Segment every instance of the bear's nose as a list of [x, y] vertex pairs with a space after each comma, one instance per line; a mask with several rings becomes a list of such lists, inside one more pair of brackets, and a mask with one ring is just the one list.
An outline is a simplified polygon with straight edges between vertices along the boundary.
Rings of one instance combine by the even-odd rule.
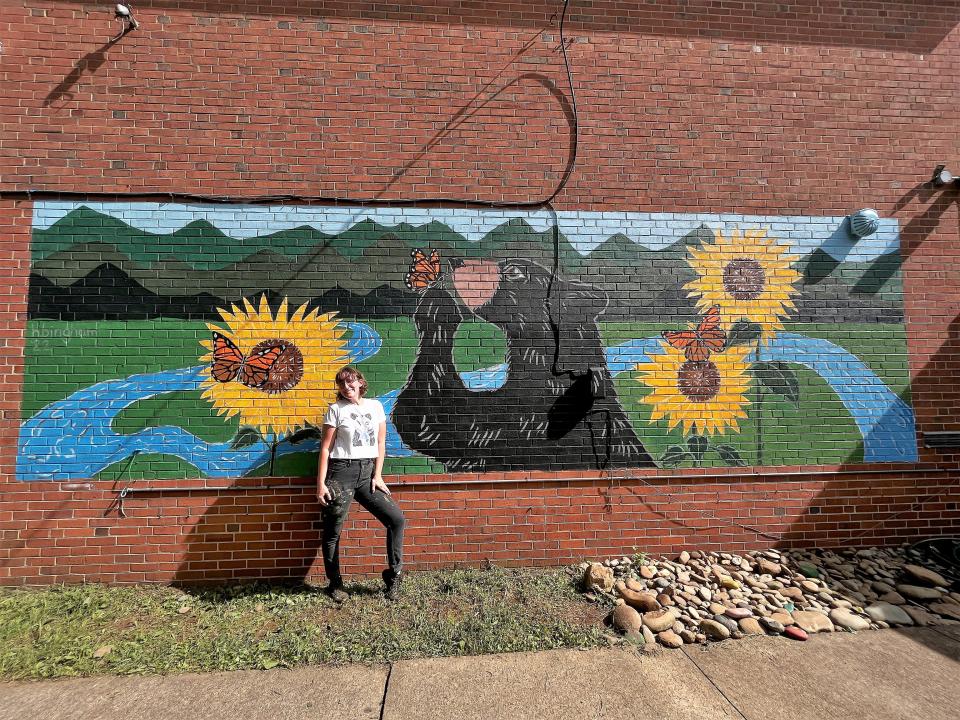
[[463, 266], [464, 262], [462, 258], [452, 258], [449, 262], [451, 269], [455, 270]]

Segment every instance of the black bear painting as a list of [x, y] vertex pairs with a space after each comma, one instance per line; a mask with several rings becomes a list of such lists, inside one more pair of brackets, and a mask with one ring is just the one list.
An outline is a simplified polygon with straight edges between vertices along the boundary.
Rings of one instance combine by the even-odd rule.
[[[410, 448], [443, 464], [447, 471], [499, 471], [603, 468], [615, 466], [650, 467], [654, 464], [620, 405], [606, 361], [597, 320], [608, 304], [604, 291], [562, 277], [533, 262], [521, 260], [470, 260], [455, 262], [450, 290], [438, 283], [425, 290], [414, 316], [419, 339], [418, 356], [393, 410], [393, 420], [401, 438]], [[507, 377], [502, 386], [493, 390], [468, 389], [454, 365], [454, 335], [469, 313], [500, 328], [507, 339]]]

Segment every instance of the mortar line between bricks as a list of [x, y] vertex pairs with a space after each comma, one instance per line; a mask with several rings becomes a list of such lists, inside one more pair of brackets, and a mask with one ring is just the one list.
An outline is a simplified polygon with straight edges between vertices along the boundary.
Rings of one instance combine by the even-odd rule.
[[721, 695], [743, 720], [748, 720], [748, 719], [719, 686], [710, 676], [705, 673], [705, 672], [693, 658], [686, 647], [682, 647], [681, 651], [700, 673]]
[[390, 681], [394, 664], [392, 662], [388, 664], [388, 669], [387, 676], [385, 680], [379, 716], [379, 720], [384, 720], [385, 708]]

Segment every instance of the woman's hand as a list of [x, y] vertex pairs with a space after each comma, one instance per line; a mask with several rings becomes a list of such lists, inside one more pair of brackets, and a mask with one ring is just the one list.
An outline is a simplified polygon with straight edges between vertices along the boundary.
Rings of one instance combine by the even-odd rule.
[[321, 506], [325, 506], [332, 500], [333, 496], [331, 492], [324, 482], [319, 482], [317, 490], [317, 497]]
[[383, 480], [381, 474], [374, 474], [371, 481], [371, 492], [375, 493], [378, 490], [380, 490], [386, 494], [391, 496], [391, 492]]

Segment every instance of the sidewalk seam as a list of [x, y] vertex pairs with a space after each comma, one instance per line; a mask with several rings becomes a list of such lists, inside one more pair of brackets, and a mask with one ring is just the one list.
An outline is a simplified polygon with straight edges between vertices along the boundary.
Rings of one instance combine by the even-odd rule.
[[389, 662], [387, 676], [385, 681], [379, 716], [379, 720], [384, 720], [385, 707], [387, 698], [387, 695], [394, 665], [395, 664]]
[[741, 710], [737, 707], [722, 689], [703, 670], [691, 655], [686, 647], [682, 647], [681, 651], [700, 673], [721, 695], [743, 720], [748, 720]]

